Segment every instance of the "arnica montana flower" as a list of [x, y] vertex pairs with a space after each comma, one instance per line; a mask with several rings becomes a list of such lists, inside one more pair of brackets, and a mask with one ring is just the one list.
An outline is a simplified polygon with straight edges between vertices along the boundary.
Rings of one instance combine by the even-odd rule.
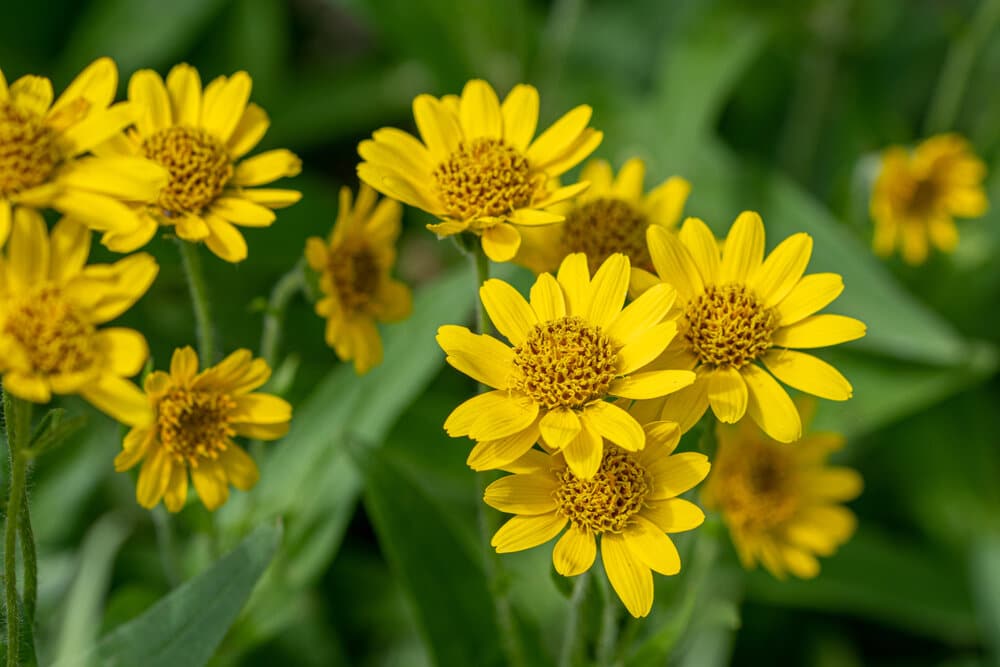
[[676, 296], [672, 286], [656, 285], [623, 310], [629, 278], [629, 260], [619, 253], [607, 259], [591, 280], [584, 255], [575, 253], [564, 260], [555, 279], [549, 273], [540, 274], [530, 292], [530, 304], [510, 285], [498, 279], [486, 280], [479, 292], [491, 321], [513, 348], [488, 335], [478, 335], [461, 326], [441, 326], [437, 339], [452, 366], [493, 389], [458, 405], [443, 426], [452, 437], [468, 436], [478, 442], [467, 463], [476, 470], [498, 468], [518, 458], [541, 439], [548, 448], [562, 451], [569, 467], [579, 478], [591, 479], [602, 464], [603, 437], [627, 451], [639, 451], [645, 444], [645, 435], [638, 420], [607, 398], [648, 399], [664, 396], [694, 382], [694, 374], [685, 370], [641, 371], [664, 350], [676, 332], [676, 322], [664, 320]]
[[692, 502], [676, 497], [702, 481], [710, 469], [707, 458], [701, 453], [672, 454], [681, 436], [678, 426], [670, 422], [656, 422], [645, 425], [646, 447], [634, 453], [609, 444], [604, 449], [597, 472], [589, 479], [582, 479], [566, 466], [562, 452], [549, 455], [533, 449], [503, 469], [515, 474], [497, 480], [486, 489], [485, 501], [496, 509], [516, 515], [495, 533], [491, 543], [500, 554], [532, 548], [555, 538], [569, 523], [569, 527], [555, 545], [552, 558], [556, 571], [565, 576], [576, 576], [588, 570], [595, 560], [598, 536], [604, 568], [610, 582], [629, 612], [637, 618], [649, 614], [654, 595], [651, 570], [666, 575], [678, 574], [682, 565], [676, 547], [667, 534], [696, 529], [704, 521], [704, 513]]
[[533, 141], [538, 119], [539, 96], [535, 87], [517, 84], [501, 104], [493, 88], [483, 80], [468, 81], [460, 97], [420, 95], [413, 101], [413, 112], [422, 142], [405, 132], [391, 128], [381, 129], [357, 148], [364, 161], [357, 167], [360, 178], [382, 193], [435, 215], [443, 221], [427, 227], [442, 237], [468, 231], [482, 237], [483, 251], [496, 262], [512, 260], [522, 240], [516, 226], [549, 224], [563, 220], [563, 216], [543, 210], [549, 206], [577, 195], [588, 186], [582, 183], [558, 188], [557, 178], [591, 154], [602, 140], [602, 133], [588, 127], [592, 111], [586, 104], [574, 108]]
[[114, 61], [101, 57], [81, 72], [55, 101], [51, 82], [47, 78], [31, 75], [21, 77], [9, 86], [0, 71], [0, 246], [8, 238], [14, 207], [49, 208], [71, 215], [94, 229], [117, 233], [130, 233], [141, 224], [135, 213], [121, 201], [151, 201], [167, 179], [166, 170], [144, 159], [87, 156], [83, 155], [98, 146], [133, 122], [135, 108], [126, 103], [111, 105], [116, 92], [118, 75]]
[[615, 177], [609, 163], [604, 160], [591, 160], [582, 168], [580, 180], [590, 183], [590, 187], [570, 204], [558, 204], [554, 210], [567, 216], [564, 222], [522, 229], [523, 243], [515, 261], [538, 273], [555, 270], [566, 255], [577, 252], [585, 254], [592, 272], [611, 254], [620, 253], [627, 255], [633, 266], [652, 269], [646, 241], [646, 230], [651, 224], [673, 229], [678, 223], [691, 186], [684, 178], [671, 177], [646, 194], [643, 189], [646, 168], [642, 160], [634, 158], [626, 162]]
[[854, 533], [856, 522], [854, 515], [840, 504], [856, 498], [862, 490], [862, 477], [851, 468], [826, 466], [827, 456], [843, 446], [843, 437], [830, 433], [808, 434], [793, 445], [780, 443], [768, 437], [752, 424], [744, 420], [739, 426], [718, 425], [718, 447], [711, 474], [702, 489], [702, 500], [705, 506], [719, 511], [728, 527], [743, 566], [750, 569], [758, 562], [780, 579], [788, 573], [801, 578], [816, 577], [820, 568], [817, 556], [829, 556]]
[[149, 352], [144, 337], [134, 329], [97, 327], [115, 318], [132, 306], [150, 287], [159, 269], [154, 259], [145, 253], [131, 256], [110, 265], [85, 265], [89, 253], [91, 232], [80, 223], [64, 217], [49, 234], [40, 213], [26, 208], [16, 209], [10, 240], [0, 261], [0, 364], [4, 388], [16, 396], [38, 403], [47, 403], [53, 394], [78, 394], [117, 419], [133, 418], [143, 410], [141, 397], [133, 384], [125, 379], [140, 372]]
[[888, 256], [899, 246], [906, 262], [916, 266], [927, 259], [929, 244], [944, 252], [952, 252], [959, 242], [954, 217], [975, 218], [985, 214], [988, 204], [982, 184], [986, 174], [986, 164], [974, 155], [968, 143], [962, 137], [952, 134], [933, 136], [919, 145], [911, 152], [900, 146], [889, 147], [883, 154], [880, 172], [875, 183], [870, 204], [871, 215], [875, 223], [873, 246], [878, 255]]
[[211, 251], [226, 261], [237, 262], [247, 258], [247, 244], [237, 227], [267, 227], [276, 219], [272, 209], [293, 205], [302, 196], [297, 190], [253, 188], [300, 173], [301, 161], [288, 150], [276, 149], [239, 161], [260, 142], [270, 124], [267, 114], [256, 104], [248, 103], [252, 82], [246, 71], [216, 78], [203, 90], [198, 71], [183, 63], [172, 68], [165, 81], [153, 70], [140, 70], [131, 77], [128, 90], [129, 100], [139, 108], [134, 128], [105, 146], [109, 154], [143, 156], [169, 169], [169, 182], [141, 212], [142, 225], [132, 234], [107, 234], [102, 242], [116, 252], [130, 252], [148, 243], [160, 225], [172, 227], [179, 238], [193, 242], [204, 241]]
[[395, 243], [400, 233], [402, 208], [398, 202], [388, 199], [377, 202], [376, 192], [366, 185], [362, 185], [353, 208], [350, 188], [341, 188], [338, 217], [327, 241], [317, 237], [307, 239], [306, 256], [311, 268], [320, 274], [319, 286], [325, 296], [316, 304], [316, 312], [327, 319], [325, 339], [343, 361], [354, 360], [356, 373], [363, 374], [382, 361], [382, 344], [375, 321], [390, 322], [407, 318], [413, 309], [410, 288], [389, 276], [396, 259]]
[[[830, 314], [813, 314], [831, 303], [844, 289], [841, 276], [830, 273], [803, 275], [811, 255], [812, 237], [800, 232], [783, 241], [764, 259], [765, 228], [758, 214], [744, 211], [731, 227], [720, 259], [718, 240], [701, 220], [689, 218], [677, 236], [658, 226], [649, 228], [648, 239], [652, 260], [660, 279], [677, 288], [678, 334], [656, 366], [694, 369], [698, 378], [692, 386], [658, 403], [648, 403], [637, 411], [643, 420], [653, 416], [678, 421], [686, 432], [702, 415], [710, 404], [716, 417], [727, 424], [739, 421], [747, 412], [768, 435], [782, 442], [794, 441], [801, 436], [801, 417], [785, 389], [772, 376], [801, 391], [832, 400], [847, 400], [852, 394], [852, 386], [834, 367], [812, 355], [788, 348], [818, 348], [861, 338], [866, 326], [854, 318]], [[638, 292], [659, 282], [656, 277], [639, 269], [633, 269], [633, 290]]]
[[276, 440], [288, 432], [292, 408], [285, 400], [269, 394], [252, 392], [269, 380], [271, 370], [263, 359], [253, 359], [249, 349], [234, 352], [217, 365], [199, 372], [197, 355], [190, 346], [173, 352], [170, 372], [155, 371], [145, 378], [145, 393], [148, 401], [144, 417], [126, 422], [133, 427], [125, 437], [122, 452], [115, 458], [115, 469], [121, 473], [142, 461], [136, 493], [139, 504], [152, 509], [163, 499], [168, 511], [181, 511], [187, 499], [189, 474], [198, 495], [206, 508], [214, 511], [228, 500], [230, 484], [241, 490], [252, 489], [259, 477], [257, 466], [249, 455], [232, 441], [236, 435], [263, 440]]

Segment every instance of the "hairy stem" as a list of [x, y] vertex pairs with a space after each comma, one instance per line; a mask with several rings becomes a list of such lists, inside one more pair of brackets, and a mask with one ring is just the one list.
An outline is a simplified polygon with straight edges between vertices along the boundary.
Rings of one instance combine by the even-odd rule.
[[214, 362], [215, 344], [215, 334], [212, 320], [210, 302], [204, 277], [197, 245], [183, 240], [178, 239], [183, 268], [188, 284], [195, 318], [199, 357], [203, 368], [207, 368]]
[[589, 570], [576, 576], [570, 602], [559, 660], [559, 667], [571, 667], [578, 652], [578, 647], [580, 639], [581, 615], [583, 605], [589, 583]]
[[[22, 508], [22, 503], [26, 508], [26, 480], [28, 460], [23, 454], [29, 443], [32, 403], [16, 397], [4, 390], [3, 402], [10, 467], [9, 495], [4, 530], [4, 594], [6, 617], [7, 667], [16, 667], [19, 663], [20, 633], [20, 615], [18, 600], [16, 562], [18, 534]], [[33, 586], [37, 575], [32, 573]], [[33, 541], [29, 548], [34, 553]]]

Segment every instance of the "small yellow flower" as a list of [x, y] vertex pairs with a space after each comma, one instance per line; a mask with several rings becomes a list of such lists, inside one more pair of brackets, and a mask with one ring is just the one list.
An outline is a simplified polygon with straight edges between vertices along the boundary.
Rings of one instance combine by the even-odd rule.
[[590, 183], [590, 187], [570, 205], [562, 204], [553, 209], [566, 215], [565, 222], [522, 230], [523, 243], [515, 261], [538, 273], [555, 270], [566, 255], [580, 251], [587, 256], [590, 269], [594, 271], [611, 254], [622, 253], [628, 256], [633, 266], [652, 269], [646, 241], [646, 230], [651, 224], [673, 229], [678, 223], [691, 186], [684, 178], [671, 177], [644, 195], [645, 163], [637, 157], [625, 162], [616, 178], [606, 160], [591, 160], [583, 168], [579, 179]]
[[593, 110], [584, 104], [573, 109], [533, 141], [538, 119], [539, 96], [534, 86], [517, 84], [501, 104], [493, 88], [483, 80], [472, 80], [467, 83], [460, 98], [452, 95], [439, 99], [423, 93], [413, 101], [413, 113], [423, 143], [409, 134], [393, 128], [383, 128], [359, 144], [358, 151], [364, 161], [357, 167], [360, 178], [382, 193], [435, 215], [443, 221], [427, 227], [442, 237], [469, 231], [482, 237], [482, 248], [493, 261], [504, 262], [513, 258], [522, 240], [517, 226], [542, 225], [562, 221], [564, 216], [542, 210], [576, 195], [587, 187], [586, 182], [559, 188], [556, 179], [591, 154], [601, 142], [603, 134], [587, 126]]
[[301, 160], [288, 150], [276, 149], [239, 161], [260, 142], [269, 126], [269, 117], [259, 105], [248, 103], [252, 82], [246, 71], [216, 78], [203, 89], [199, 75], [193, 67], [182, 63], [171, 70], [165, 81], [153, 70], [139, 70], [130, 79], [128, 93], [130, 101], [139, 108], [135, 127], [106, 146], [107, 153], [145, 157], [169, 169], [169, 181], [140, 213], [142, 224], [133, 234], [107, 234], [101, 242], [116, 252], [129, 252], [145, 245], [155, 234], [159, 226], [173, 226], [178, 237], [191, 242], [204, 241], [212, 252], [228, 262], [239, 262], [247, 257], [247, 243], [237, 227], [268, 227], [276, 218], [272, 210], [297, 203], [302, 194], [293, 190], [254, 187], [299, 174]]
[[567, 466], [562, 453], [549, 455], [533, 449], [503, 468], [515, 474], [498, 479], [486, 489], [485, 501], [496, 509], [516, 515], [498, 530], [491, 543], [499, 553], [521, 551], [547, 542], [569, 527], [554, 546], [552, 558], [556, 571], [565, 576], [575, 576], [587, 571], [595, 560], [599, 535], [604, 569], [616, 593], [633, 616], [642, 618], [650, 612], [654, 591], [651, 570], [666, 575], [675, 575], [682, 569], [679, 554], [668, 534], [691, 530], [702, 524], [705, 515], [695, 504], [677, 497], [703, 480], [711, 467], [705, 455], [698, 453], [672, 454], [681, 434], [675, 422], [656, 422], [645, 425], [646, 447], [634, 453], [610, 444], [604, 447], [597, 472], [589, 479], [582, 479]]
[[954, 134], [943, 134], [926, 139], [911, 152], [900, 146], [889, 147], [883, 154], [881, 168], [873, 189], [870, 207], [875, 226], [873, 246], [878, 255], [889, 256], [897, 246], [902, 248], [903, 260], [912, 265], [921, 264], [927, 259], [929, 242], [943, 252], [952, 252], [959, 242], [954, 217], [976, 218], [984, 215], [989, 204], [982, 184], [986, 174], [986, 165], [977, 157], [963, 138]]
[[744, 211], [730, 228], [721, 257], [717, 240], [702, 220], [688, 218], [677, 236], [656, 225], [648, 230], [649, 250], [659, 278], [640, 269], [633, 269], [633, 291], [640, 292], [663, 281], [677, 288], [678, 335], [654, 366], [694, 369], [698, 377], [692, 386], [661, 401], [647, 403], [638, 410], [641, 419], [658, 418], [678, 421], [686, 432], [710, 406], [718, 419], [731, 424], [748, 414], [769, 436], [786, 443], [801, 437], [801, 418], [789, 395], [772, 376], [797, 389], [830, 400], [846, 400], [852, 396], [852, 386], [834, 367], [812, 355], [787, 348], [819, 348], [863, 337], [866, 325], [854, 318], [829, 314], [813, 314], [831, 303], [843, 290], [842, 277], [832, 272], [803, 276], [812, 252], [812, 238], [801, 232], [783, 241], [764, 259], [765, 231], [759, 214]]
[[0, 71], [0, 246], [6, 241], [11, 228], [12, 208], [23, 207], [37, 209], [50, 208], [74, 217], [94, 229], [107, 232], [130, 233], [141, 224], [135, 212], [122, 202], [150, 202], [168, 178], [165, 170], [146, 159], [83, 155], [122, 131], [134, 120], [134, 106], [125, 102], [111, 106], [116, 92], [118, 76], [116, 65], [108, 58], [100, 58], [84, 69], [55, 101], [51, 82], [47, 78], [31, 75], [23, 76], [9, 86]]
[[811, 578], [819, 573], [820, 566], [816, 556], [829, 556], [853, 534], [857, 522], [852, 512], [840, 504], [855, 499], [862, 490], [862, 477], [854, 469], [827, 466], [826, 461], [830, 453], [843, 447], [843, 436], [830, 433], [809, 434], [793, 445], [780, 443], [768, 437], [752, 424], [745, 421], [738, 426], [717, 425], [718, 447], [711, 474], [702, 489], [701, 497], [705, 507], [719, 511], [728, 527], [743, 566], [750, 570], [758, 561], [776, 577], [784, 578], [788, 572], [799, 578]]
[[252, 392], [269, 380], [271, 370], [263, 359], [253, 359], [250, 350], [235, 351], [217, 365], [199, 372], [197, 355], [190, 346], [174, 350], [169, 373], [156, 371], [147, 376], [144, 387], [147, 401], [146, 414], [141, 418], [123, 421], [133, 427], [125, 437], [122, 451], [115, 459], [115, 471], [126, 471], [142, 461], [136, 493], [139, 504], [151, 509], [163, 499], [168, 511], [176, 512], [183, 508], [187, 498], [189, 473], [197, 494], [207, 509], [215, 510], [228, 500], [230, 484], [241, 490], [250, 490], [259, 478], [257, 466], [249, 455], [232, 441], [236, 435], [263, 440], [279, 439], [288, 432], [292, 408], [285, 400], [269, 394]]
[[401, 231], [402, 206], [397, 202], [386, 198], [376, 205], [377, 195], [368, 185], [361, 185], [356, 203], [352, 209], [352, 193], [348, 187], [341, 188], [338, 217], [327, 241], [315, 236], [307, 240], [306, 257], [311, 267], [320, 274], [320, 287], [325, 296], [316, 305], [316, 313], [327, 318], [326, 341], [343, 361], [354, 360], [356, 373], [364, 374], [382, 361], [382, 344], [375, 321], [392, 322], [407, 318], [413, 309], [410, 288], [389, 276], [396, 259], [395, 243]]
[[446, 420], [444, 427], [451, 437], [469, 436], [478, 443], [469, 456], [468, 465], [478, 470], [497, 468], [516, 459], [541, 439], [548, 448], [562, 451], [572, 472], [585, 480], [594, 476], [602, 463], [603, 437], [629, 452], [643, 449], [646, 439], [639, 421], [607, 398], [650, 399], [664, 396], [694, 382], [694, 374], [686, 370], [660, 370], [639, 372], [665, 349], [678, 328], [673, 320], [664, 321], [676, 295], [670, 285], [657, 285], [623, 310], [629, 278], [629, 260], [622, 254], [611, 255], [591, 279], [583, 254], [572, 254], [563, 261], [556, 278], [543, 272], [530, 290], [530, 304], [510, 285], [498, 279], [487, 280], [480, 289], [480, 296], [494, 327], [510, 341], [513, 348], [490, 336], [474, 334], [462, 326], [442, 326], [436, 337], [452, 366], [495, 390], [478, 395], [458, 406]]

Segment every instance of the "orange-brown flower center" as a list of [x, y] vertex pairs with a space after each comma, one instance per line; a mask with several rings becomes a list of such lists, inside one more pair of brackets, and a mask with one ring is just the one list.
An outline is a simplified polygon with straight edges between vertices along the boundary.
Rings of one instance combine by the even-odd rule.
[[515, 347], [514, 365], [517, 370], [512, 379], [512, 388], [526, 394], [537, 403], [549, 409], [560, 407], [578, 408], [588, 403], [605, 397], [616, 374], [617, 351], [610, 338], [597, 326], [588, 324], [582, 317], [569, 316], [536, 325], [523, 343]]
[[224, 145], [204, 129], [181, 126], [173, 126], [159, 131], [145, 139], [142, 145], [144, 155], [167, 169], [170, 175], [169, 183], [161, 190], [156, 206], [169, 217], [201, 212], [221, 194], [233, 174], [233, 162]]
[[3, 333], [13, 338], [20, 345], [33, 371], [47, 375], [58, 375], [85, 371], [93, 366], [99, 356], [95, 338], [95, 327], [63, 298], [58, 288], [51, 285], [45, 285], [7, 303], [2, 329]]
[[176, 462], [196, 467], [205, 460], [215, 460], [230, 444], [235, 432], [231, 415], [236, 403], [227, 393], [174, 387], [159, 400], [157, 408], [157, 422], [160, 441]]
[[799, 507], [795, 462], [788, 445], [762, 442], [739, 442], [739, 451], [730, 453], [725, 460], [719, 462], [716, 473], [718, 477], [712, 485], [712, 492], [718, 505], [731, 525], [744, 529], [767, 529], [780, 525], [792, 517]]
[[772, 345], [772, 336], [778, 325], [778, 319], [772, 309], [763, 306], [752, 291], [743, 285], [734, 283], [720, 286], [712, 285], [706, 287], [704, 292], [687, 304], [680, 322], [680, 329], [692, 352], [701, 363], [723, 368], [740, 368], [763, 354]]
[[908, 216], [921, 219], [926, 219], [932, 215], [940, 205], [941, 188], [931, 175], [915, 181], [905, 200], [904, 208]]
[[565, 516], [579, 529], [599, 533], [619, 533], [623, 531], [630, 517], [640, 511], [649, 489], [646, 472], [629, 453], [616, 446], [605, 443], [604, 455], [599, 469], [592, 479], [583, 480], [574, 475], [568, 467], [557, 473], [560, 485], [554, 492], [559, 512]]
[[567, 253], [585, 252], [592, 274], [613, 253], [622, 253], [629, 257], [633, 266], [650, 268], [651, 262], [645, 238], [648, 221], [645, 215], [628, 202], [613, 198], [601, 198], [583, 204], [568, 214], [562, 228], [562, 244]]
[[42, 184], [46, 182], [62, 158], [57, 142], [56, 132], [43, 122], [42, 118], [21, 110], [9, 103], [0, 103], [0, 196], [9, 196]]
[[381, 278], [380, 268], [375, 256], [367, 245], [362, 244], [356, 247], [344, 247], [331, 251], [328, 257], [327, 270], [341, 305], [348, 312], [365, 311], [379, 290]]

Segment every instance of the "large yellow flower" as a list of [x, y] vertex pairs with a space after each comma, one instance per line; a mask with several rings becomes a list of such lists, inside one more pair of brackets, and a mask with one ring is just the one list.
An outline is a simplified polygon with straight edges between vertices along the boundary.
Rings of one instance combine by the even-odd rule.
[[97, 328], [130, 308], [150, 287], [159, 269], [154, 259], [146, 253], [130, 256], [110, 265], [85, 265], [89, 253], [91, 233], [84, 225], [64, 217], [49, 234], [40, 213], [27, 208], [15, 210], [11, 238], [0, 261], [0, 370], [5, 390], [30, 401], [46, 404], [54, 394], [78, 394], [117, 419], [130, 418], [142, 413], [142, 397], [132, 383], [124, 379], [141, 371], [149, 352], [144, 337], [132, 328]]
[[467, 463], [476, 470], [498, 468], [524, 454], [540, 437], [548, 448], [562, 451], [570, 468], [579, 478], [590, 479], [602, 464], [603, 437], [628, 451], [642, 450], [646, 440], [639, 421], [607, 398], [644, 399], [659, 398], [690, 384], [695, 374], [685, 370], [640, 371], [661, 353], [676, 333], [676, 322], [665, 319], [676, 295], [669, 285], [656, 285], [623, 310], [629, 278], [629, 260], [622, 254], [611, 255], [591, 279], [583, 254], [572, 254], [563, 261], [556, 278], [543, 272], [530, 290], [530, 304], [510, 285], [498, 279], [486, 280], [479, 292], [494, 327], [509, 340], [513, 348], [488, 335], [478, 335], [461, 326], [441, 326], [437, 339], [452, 366], [493, 389], [459, 405], [446, 420], [444, 427], [451, 437], [468, 436], [478, 442]]
[[566, 255], [576, 252], [585, 253], [592, 272], [611, 254], [619, 252], [629, 257], [633, 266], [652, 269], [646, 241], [646, 230], [651, 224], [673, 229], [678, 223], [691, 186], [685, 179], [676, 176], [668, 179], [644, 195], [643, 186], [646, 168], [642, 160], [635, 158], [626, 161], [616, 177], [606, 160], [591, 160], [583, 168], [580, 179], [590, 183], [590, 187], [570, 204], [559, 204], [554, 210], [567, 216], [564, 222], [522, 229], [523, 242], [515, 261], [538, 273], [555, 270]]
[[595, 560], [599, 535], [604, 569], [614, 589], [633, 617], [645, 617], [651, 609], [654, 591], [651, 570], [667, 575], [677, 574], [682, 566], [678, 552], [668, 534], [696, 529], [704, 521], [704, 514], [695, 504], [677, 497], [703, 480], [711, 467], [705, 455], [697, 453], [672, 454], [681, 436], [678, 426], [671, 422], [656, 422], [645, 425], [646, 448], [632, 453], [611, 444], [605, 447], [596, 474], [584, 480], [567, 467], [562, 452], [549, 455], [533, 449], [503, 469], [515, 474], [498, 479], [486, 489], [485, 501], [496, 509], [516, 515], [498, 530], [490, 543], [501, 553], [520, 551], [548, 542], [570, 525], [554, 547], [552, 557], [556, 571], [565, 576], [575, 576], [587, 571]]
[[786, 443], [801, 436], [801, 420], [794, 403], [772, 375], [796, 389], [832, 400], [847, 400], [852, 394], [851, 384], [830, 364], [793, 348], [819, 348], [861, 338], [866, 326], [854, 318], [829, 314], [813, 314], [831, 303], [844, 288], [841, 276], [831, 273], [802, 276], [811, 256], [812, 238], [801, 232], [783, 241], [764, 259], [765, 230], [759, 214], [744, 211], [731, 227], [721, 256], [716, 238], [702, 220], [688, 218], [677, 236], [656, 225], [648, 230], [649, 251], [660, 279], [640, 269], [633, 269], [633, 290], [639, 293], [662, 280], [677, 288], [678, 335], [655, 365], [670, 368], [694, 368], [698, 378], [692, 386], [659, 402], [648, 402], [638, 410], [642, 420], [656, 417], [678, 421], [686, 432], [710, 406], [721, 422], [738, 422], [747, 413], [769, 436]]
[[236, 435], [263, 440], [277, 440], [288, 432], [292, 406], [279, 397], [253, 391], [269, 379], [271, 371], [264, 359], [253, 359], [250, 350], [238, 350], [213, 367], [198, 372], [198, 357], [190, 346], [173, 351], [170, 372], [154, 371], [145, 380], [146, 414], [140, 418], [124, 421], [133, 427], [125, 437], [122, 452], [115, 458], [115, 470], [122, 472], [142, 461], [135, 497], [142, 506], [151, 509], [163, 499], [168, 510], [175, 513], [183, 508], [187, 498], [189, 473], [197, 494], [208, 510], [218, 509], [228, 498], [230, 484], [241, 490], [250, 490], [256, 483], [260, 474], [252, 458], [232, 440]]
[[126, 102], [110, 106], [116, 93], [118, 74], [114, 62], [108, 58], [100, 58], [84, 69], [55, 101], [51, 82], [47, 78], [31, 75], [23, 76], [9, 86], [0, 71], [0, 246], [4, 243], [10, 231], [13, 207], [51, 208], [74, 217], [96, 230], [119, 233], [130, 233], [139, 227], [139, 217], [122, 201], [151, 202], [167, 179], [167, 172], [147, 159], [85, 156], [87, 152], [118, 133], [133, 121], [135, 108]]
[[809, 434], [793, 445], [780, 443], [768, 437], [752, 424], [745, 421], [738, 426], [718, 425], [718, 447], [711, 474], [702, 489], [702, 499], [706, 508], [719, 510], [728, 527], [743, 566], [750, 569], [759, 561], [775, 576], [783, 579], [787, 572], [803, 579], [818, 575], [820, 567], [816, 556], [829, 556], [854, 533], [856, 522], [854, 514], [839, 504], [856, 498], [862, 490], [862, 478], [854, 469], [826, 466], [827, 456], [843, 446], [843, 436], [830, 433]]
[[881, 169], [874, 186], [870, 206], [875, 225], [873, 247], [879, 255], [889, 256], [897, 246], [901, 247], [903, 259], [910, 264], [921, 264], [927, 259], [929, 243], [944, 252], [952, 252], [959, 241], [954, 217], [976, 218], [985, 214], [988, 204], [982, 184], [986, 174], [986, 165], [976, 156], [963, 138], [954, 134], [943, 134], [924, 140], [912, 153], [902, 146], [889, 147], [882, 156]]
[[583, 183], [558, 188], [557, 178], [591, 154], [602, 140], [602, 133], [588, 127], [592, 111], [586, 104], [576, 107], [532, 141], [538, 121], [539, 96], [535, 87], [517, 84], [501, 104], [493, 88], [483, 80], [472, 80], [465, 85], [461, 97], [420, 95], [413, 101], [413, 114], [423, 143], [409, 134], [393, 128], [383, 128], [359, 144], [358, 151], [364, 161], [357, 167], [360, 178], [382, 193], [435, 215], [443, 221], [427, 227], [442, 237], [468, 231], [481, 236], [483, 250], [494, 262], [512, 260], [522, 240], [516, 225], [541, 225], [562, 221], [564, 216], [543, 210], [550, 205], [571, 198], [588, 186]]
[[376, 205], [377, 195], [369, 186], [363, 184], [353, 209], [351, 191], [346, 187], [341, 189], [338, 217], [327, 241], [315, 236], [307, 240], [306, 256], [311, 267], [320, 274], [320, 287], [325, 295], [316, 305], [316, 313], [327, 318], [326, 341], [343, 361], [354, 360], [356, 373], [363, 374], [382, 361], [382, 344], [375, 321], [392, 322], [408, 317], [412, 309], [412, 297], [409, 287], [389, 276], [396, 259], [395, 243], [401, 231], [402, 206], [397, 202], [386, 198]]
[[149, 205], [141, 210], [142, 225], [134, 232], [107, 234], [102, 242], [113, 250], [126, 253], [147, 244], [160, 225], [173, 226], [178, 238], [194, 242], [204, 241], [212, 252], [226, 261], [237, 262], [247, 258], [247, 243], [237, 227], [268, 227], [276, 218], [272, 210], [296, 203], [302, 194], [293, 190], [254, 187], [299, 174], [302, 162], [288, 150], [276, 149], [239, 161], [260, 142], [269, 126], [269, 117], [259, 105], [248, 103], [252, 82], [246, 71], [216, 78], [202, 90], [199, 74], [193, 67], [181, 63], [170, 70], [165, 83], [157, 72], [141, 69], [130, 78], [128, 93], [130, 101], [139, 108], [134, 129], [102, 147], [102, 153], [135, 156], [143, 156], [169, 169], [169, 181]]

